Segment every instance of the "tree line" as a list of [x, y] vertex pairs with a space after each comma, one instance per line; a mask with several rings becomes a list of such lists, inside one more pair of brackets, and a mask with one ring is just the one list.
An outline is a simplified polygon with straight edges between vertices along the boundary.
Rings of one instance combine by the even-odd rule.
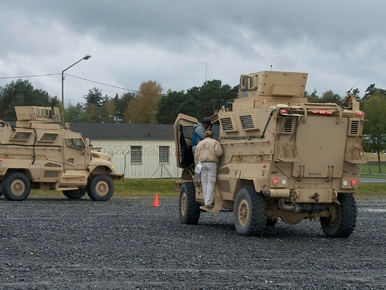
[[[117, 94], [113, 97], [102, 94], [102, 90], [96, 87], [89, 90], [83, 97], [85, 101], [84, 103], [70, 104], [65, 110], [65, 122], [81, 122], [118, 123], [147, 124], [173, 124], [178, 114], [183, 113], [195, 117], [199, 120], [206, 116], [210, 116], [222, 106], [230, 103], [237, 97], [238, 85], [233, 87], [218, 80], [205, 81], [201, 87], [193, 87], [184, 91], [176, 91], [168, 90], [165, 94], [161, 85], [155, 81], [142, 82], [137, 91], [123, 93], [121, 96]], [[361, 110], [365, 112], [366, 121], [364, 127], [364, 135], [363, 144], [367, 152], [376, 152], [380, 161], [380, 152], [386, 149], [386, 89], [377, 88], [374, 84], [370, 84], [361, 98], [358, 89], [353, 90], [361, 104]], [[35, 88], [28, 80], [19, 79], [0, 88], [0, 119], [8, 121], [16, 121], [14, 106], [28, 106], [28, 105], [53, 107], [62, 105], [56, 96], [52, 97], [44, 90]], [[310, 103], [335, 103], [341, 105], [345, 97], [328, 90], [320, 95], [315, 91], [304, 93]]]

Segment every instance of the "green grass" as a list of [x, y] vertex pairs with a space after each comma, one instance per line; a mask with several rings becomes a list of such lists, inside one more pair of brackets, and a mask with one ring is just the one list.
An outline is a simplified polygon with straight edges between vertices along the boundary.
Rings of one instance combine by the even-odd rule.
[[174, 191], [174, 179], [126, 179], [122, 182], [114, 182], [115, 188], [114, 196], [154, 196], [157, 192], [161, 196], [178, 196], [178, 193]]
[[358, 189], [357, 194], [355, 195], [362, 196], [377, 196], [386, 195], [386, 183], [373, 183], [375, 184], [369, 183], [360, 183]]
[[381, 173], [379, 173], [379, 166], [378, 164], [370, 163], [366, 164], [362, 164], [360, 167], [361, 177], [364, 178], [386, 178], [386, 164], [381, 164]]
[[[174, 179], [126, 179], [122, 182], [114, 182], [115, 188], [114, 196], [123, 197], [150, 197], [155, 196], [156, 192], [160, 196], [177, 196], [180, 194], [174, 191]], [[374, 183], [375, 184], [367, 183], [360, 183], [356, 196], [375, 196], [386, 195], [386, 184]], [[32, 196], [41, 196], [60, 197], [64, 197], [63, 192], [53, 191], [32, 190], [31, 193]]]
[[[134, 197], [154, 196], [157, 192], [161, 196], [178, 196], [179, 193], [174, 191], [174, 179], [126, 179], [123, 181], [118, 181], [114, 182], [114, 196], [123, 197]], [[31, 189], [31, 195], [34, 196], [60, 197], [64, 197], [61, 191], [50, 190], [41, 190]]]

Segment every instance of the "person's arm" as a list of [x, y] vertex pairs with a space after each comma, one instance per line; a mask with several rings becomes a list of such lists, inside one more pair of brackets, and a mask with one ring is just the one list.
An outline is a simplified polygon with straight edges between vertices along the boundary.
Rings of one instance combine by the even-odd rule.
[[223, 153], [222, 147], [221, 146], [219, 142], [217, 140], [215, 143], [215, 153], [216, 157], [218, 157], [222, 155]]
[[199, 146], [197, 146], [195, 150], [194, 159], [195, 164], [199, 163], [198, 162], [199, 152], [198, 154], [199, 150]]
[[195, 132], [197, 133], [201, 140], [200, 141], [204, 139], [205, 137], [205, 128], [202, 126], [200, 126], [196, 128]]

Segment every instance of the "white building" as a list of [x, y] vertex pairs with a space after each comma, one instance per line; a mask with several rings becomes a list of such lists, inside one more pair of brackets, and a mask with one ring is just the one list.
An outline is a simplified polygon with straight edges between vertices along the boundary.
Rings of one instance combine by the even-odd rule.
[[86, 138], [90, 138], [90, 142], [98, 151], [109, 153], [113, 155], [112, 161], [115, 167], [116, 173], [123, 173], [126, 178], [179, 178], [181, 173], [176, 164], [176, 159], [173, 129], [173, 125], [141, 124], [113, 124], [91, 123], [71, 123], [70, 127], [72, 131], [79, 132]]

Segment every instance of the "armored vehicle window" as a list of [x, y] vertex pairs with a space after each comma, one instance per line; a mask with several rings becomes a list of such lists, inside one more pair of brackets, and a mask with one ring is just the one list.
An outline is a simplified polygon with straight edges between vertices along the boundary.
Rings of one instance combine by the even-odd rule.
[[167, 146], [159, 146], [159, 163], [169, 163], [169, 148], [171, 147]]
[[293, 120], [295, 119], [291, 118], [287, 118], [289, 119], [286, 119], [284, 124], [283, 133], [292, 133], [293, 127]]
[[42, 117], [47, 117], [51, 118], [52, 116], [52, 111], [50, 110], [45, 109], [41, 108], [38, 108], [37, 111], [37, 116]]
[[233, 131], [234, 129], [232, 121], [233, 120], [229, 117], [225, 118], [221, 118], [220, 121], [220, 122], [222, 126], [223, 131]]
[[30, 137], [32, 133], [33, 132], [16, 132], [11, 138], [11, 140], [22, 141], [28, 141], [28, 140]]
[[131, 146], [131, 164], [141, 164], [142, 162], [142, 146]]
[[83, 139], [79, 138], [67, 138], [66, 141], [67, 141], [67, 145], [70, 147], [76, 148], [79, 149], [84, 149], [85, 147], [85, 143], [84, 145]]
[[242, 77], [240, 80], [240, 85], [241, 91], [247, 91], [249, 87], [248, 84], [249, 86], [248, 81], [249, 83], [249, 77]]
[[44, 133], [38, 141], [43, 142], [54, 142], [56, 139], [58, 135], [59, 134], [48, 133]]
[[349, 136], [358, 136], [360, 131], [360, 120], [358, 119], [350, 119], [349, 128]]
[[245, 130], [250, 129], [254, 129], [255, 127], [254, 122], [253, 124], [253, 119], [251, 115], [247, 115], [243, 116], [240, 116], [240, 120], [242, 128]]

